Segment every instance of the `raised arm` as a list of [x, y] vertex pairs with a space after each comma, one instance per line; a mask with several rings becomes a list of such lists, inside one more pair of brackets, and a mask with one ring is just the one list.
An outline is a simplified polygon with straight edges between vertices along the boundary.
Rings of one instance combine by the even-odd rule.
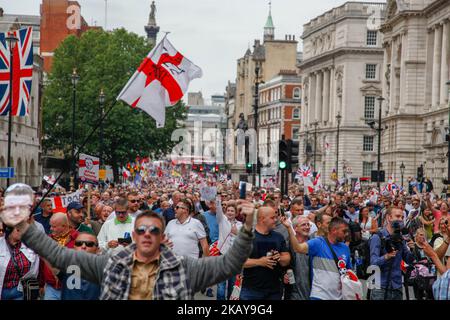
[[87, 253], [83, 251], [77, 251], [60, 246], [53, 240], [37, 228], [34, 223], [31, 223], [22, 236], [22, 241], [31, 249], [40, 256], [47, 260], [52, 266], [62, 270], [67, 270], [67, 266], [79, 266], [81, 274], [80, 272], [82, 278], [94, 283], [100, 284], [101, 283], [108, 256], [104, 255], [103, 256]]
[[289, 235], [290, 243], [292, 247], [292, 248], [295, 252], [303, 254], [307, 254], [309, 250], [308, 245], [306, 242], [300, 244], [295, 236], [295, 233], [290, 223], [289, 222], [286, 217], [281, 217], [281, 221], [286, 228], [287, 228]]

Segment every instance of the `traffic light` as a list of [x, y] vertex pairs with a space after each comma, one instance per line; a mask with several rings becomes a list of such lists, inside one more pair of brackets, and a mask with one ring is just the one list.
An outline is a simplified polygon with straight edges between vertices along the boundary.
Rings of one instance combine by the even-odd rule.
[[203, 164], [199, 166], [199, 171], [202, 172], [204, 171], [204, 167]]
[[417, 168], [417, 178], [418, 182], [422, 182], [424, 177], [424, 174], [423, 165], [419, 165], [421, 166]]
[[290, 147], [289, 152], [290, 150], [289, 168], [289, 172], [292, 172], [292, 169], [293, 167], [298, 165], [299, 160], [298, 155], [299, 157], [299, 141], [288, 140], [290, 141]]
[[198, 169], [198, 166], [195, 164], [192, 165], [192, 170], [195, 171], [199, 170]]
[[286, 170], [288, 166], [289, 160], [289, 144], [287, 140], [280, 140], [279, 143], [279, 169], [282, 170]]
[[250, 159], [249, 140], [249, 138], [247, 135], [245, 138], [245, 155], [246, 169], [246, 173], [252, 173], [252, 171], [253, 167], [251, 162]]
[[218, 173], [219, 171], [219, 167], [217, 164], [215, 167], [215, 172]]

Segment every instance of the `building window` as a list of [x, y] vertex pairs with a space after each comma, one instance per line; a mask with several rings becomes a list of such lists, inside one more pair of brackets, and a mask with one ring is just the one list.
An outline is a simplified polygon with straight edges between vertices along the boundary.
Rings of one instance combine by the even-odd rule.
[[292, 140], [297, 141], [299, 140], [299, 136], [300, 130], [299, 128], [295, 128], [295, 126], [292, 130]]
[[373, 151], [374, 136], [364, 136], [363, 139], [363, 151]]
[[298, 88], [294, 88], [293, 94], [293, 98], [296, 99], [300, 99], [301, 97], [301, 89], [297, 87]]
[[367, 33], [367, 37], [366, 42], [367, 46], [376, 46], [377, 44], [377, 31], [375, 30], [368, 30]]
[[375, 111], [375, 97], [373, 96], [365, 96], [364, 113], [364, 118], [369, 119], [374, 119]]
[[299, 108], [295, 108], [293, 112], [293, 119], [299, 119], [300, 117], [300, 110]]
[[372, 171], [374, 166], [374, 162], [363, 162], [363, 174], [362, 172], [363, 177], [370, 177], [371, 175], [371, 171]]
[[375, 64], [366, 64], [366, 79], [376, 79], [376, 69], [377, 65]]

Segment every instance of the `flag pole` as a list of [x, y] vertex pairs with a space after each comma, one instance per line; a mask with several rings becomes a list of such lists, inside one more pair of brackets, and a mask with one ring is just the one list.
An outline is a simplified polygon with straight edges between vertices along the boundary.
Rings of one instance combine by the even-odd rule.
[[[100, 126], [115, 106], [118, 101], [119, 100], [114, 100], [113, 104], [111, 106], [102, 116], [97, 124], [92, 130], [78, 149], [78, 150], [74, 156], [75, 160], [79, 155], [82, 150], [90, 139]], [[46, 193], [41, 199], [38, 204], [34, 207], [31, 213], [31, 215], [33, 215], [38, 207], [41, 205], [44, 200], [55, 186], [66, 171], [66, 169], [62, 169], [62, 170], [58, 176], [55, 181]]]
[[[10, 66], [10, 77], [9, 86], [10, 84], [9, 93], [9, 102], [8, 125], [8, 135], [7, 158], [7, 167], [10, 168], [11, 166], [11, 157], [12, 135], [12, 115], [13, 103], [12, 105], [13, 99], [13, 64], [14, 48], [17, 40], [14, 33], [12, 33], [7, 38], [10, 55], [9, 68]], [[8, 173], [7, 184], [7, 189], [10, 185], [10, 178]]]

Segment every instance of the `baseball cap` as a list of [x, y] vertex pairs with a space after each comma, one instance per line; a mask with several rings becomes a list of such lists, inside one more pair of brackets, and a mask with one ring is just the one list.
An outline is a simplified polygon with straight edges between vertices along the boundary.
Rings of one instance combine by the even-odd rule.
[[68, 205], [67, 210], [68, 211], [74, 209], [79, 210], [85, 207], [80, 203], [76, 201], [75, 201], [73, 202], [72, 202]]

